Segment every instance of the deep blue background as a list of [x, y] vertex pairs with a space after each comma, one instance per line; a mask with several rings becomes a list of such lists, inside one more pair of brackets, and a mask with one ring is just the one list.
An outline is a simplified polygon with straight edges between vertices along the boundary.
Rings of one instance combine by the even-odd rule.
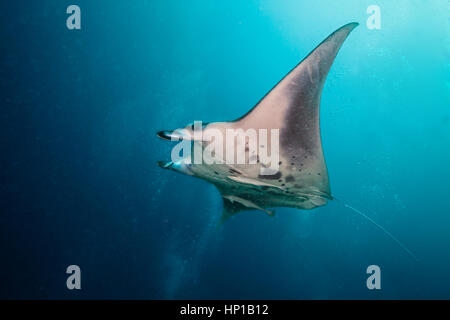
[[[0, 149], [0, 298], [450, 298], [450, 182], [449, 37], [447, 1], [196, 1], [1, 1], [0, 6]], [[353, 20], [361, 23], [344, 44], [330, 73], [323, 92], [321, 113], [322, 134], [333, 194], [368, 214], [398, 237], [421, 259], [417, 264], [379, 230], [336, 202], [309, 212], [280, 208], [273, 220], [258, 212], [243, 212], [217, 230], [215, 226], [221, 211], [221, 200], [215, 188], [205, 182], [157, 168], [156, 160], [168, 160], [172, 144], [156, 139], [155, 131], [178, 128], [193, 120], [214, 121], [241, 117], [279, 80], [333, 30]], [[72, 263], [82, 267], [82, 291], [67, 291], [65, 268]], [[374, 263], [382, 267], [382, 291], [366, 290], [366, 267]], [[72, 3], [81, 6], [82, 30], [70, 31], [66, 29], [66, 7]], [[365, 26], [367, 5], [381, 6], [382, 30], [370, 30]]]

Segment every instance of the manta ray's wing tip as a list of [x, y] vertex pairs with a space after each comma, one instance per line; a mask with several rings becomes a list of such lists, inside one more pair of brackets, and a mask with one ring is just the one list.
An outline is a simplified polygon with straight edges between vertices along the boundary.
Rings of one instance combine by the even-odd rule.
[[340, 31], [344, 31], [348, 34], [360, 24], [357, 22], [350, 22], [337, 29], [333, 34], [334, 34]]
[[345, 26], [348, 26], [354, 28], [360, 25], [359, 24], [358, 22], [352, 22], [350, 23], [349, 23]]
[[359, 23], [357, 22], [352, 22], [348, 23], [339, 28], [340, 29], [348, 29], [352, 30], [358, 26], [359, 26]]

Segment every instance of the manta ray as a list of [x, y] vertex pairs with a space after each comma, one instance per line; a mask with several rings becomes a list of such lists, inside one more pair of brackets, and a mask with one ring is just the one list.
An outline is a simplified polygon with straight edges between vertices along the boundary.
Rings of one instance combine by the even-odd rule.
[[[328, 174], [321, 141], [319, 114], [321, 95], [327, 75], [339, 50], [351, 31], [360, 24], [354, 22], [342, 26], [326, 38], [265, 95], [249, 112], [234, 121], [208, 123], [200, 128], [200, 135], [196, 135], [194, 124], [189, 124], [183, 130], [160, 131], [156, 134], [164, 140], [187, 140], [205, 150], [212, 141], [204, 138], [212, 131], [221, 132], [225, 137], [225, 131], [229, 129], [245, 131], [249, 129], [268, 130], [279, 129], [279, 160], [277, 170], [265, 174], [261, 174], [267, 166], [259, 158], [260, 154], [250, 154], [249, 139], [245, 141], [245, 147], [239, 150], [235, 147], [234, 152], [244, 152], [245, 159], [257, 159], [252, 163], [236, 164], [219, 161], [212, 163], [194, 163], [191, 156], [175, 161], [159, 161], [158, 165], [162, 168], [176, 171], [206, 180], [216, 186], [223, 198], [223, 211], [220, 224], [241, 211], [259, 210], [273, 217], [274, 211], [269, 208], [280, 207], [288, 207], [300, 209], [313, 209], [325, 205], [331, 200], [337, 200], [331, 193]], [[382, 226], [360, 211], [344, 203], [344, 206], [362, 216], [379, 228], [391, 238], [412, 257], [417, 260], [413, 253]], [[264, 146], [269, 150], [271, 142]]]
[[[319, 111], [321, 94], [327, 75], [340, 48], [352, 30], [359, 25], [355, 21], [343, 26], [335, 31], [324, 40], [280, 81], [247, 113], [234, 121], [209, 123], [200, 127], [201, 135], [196, 135], [194, 124], [189, 124], [183, 130], [160, 131], [156, 134], [164, 140], [187, 140], [205, 150], [212, 141], [206, 138], [211, 130], [225, 135], [225, 130], [232, 129], [245, 131], [249, 129], [268, 130], [279, 129], [278, 169], [262, 175], [268, 164], [258, 160], [261, 154], [249, 151], [250, 136], [245, 142], [245, 148], [232, 147], [235, 153], [241, 152], [245, 159], [252, 159], [257, 161], [240, 164], [228, 163], [220, 158], [224, 153], [219, 152], [219, 161], [212, 163], [194, 163], [190, 157], [175, 161], [159, 161], [158, 165], [162, 168], [176, 171], [206, 180], [216, 186], [222, 196], [223, 208], [221, 223], [241, 211], [259, 210], [273, 217], [274, 211], [268, 209], [276, 207], [287, 207], [301, 209], [312, 209], [325, 205], [331, 200], [337, 200], [331, 193], [327, 168], [323, 153], [320, 131]], [[388, 231], [365, 214], [347, 204], [343, 205], [365, 218], [379, 228], [391, 238], [412, 257], [417, 260], [413, 253]], [[272, 141], [260, 147], [271, 148]]]
[[[212, 129], [223, 131], [229, 128], [246, 130], [250, 128], [263, 129], [279, 129], [279, 169], [275, 174], [260, 175], [263, 163], [236, 165], [223, 163], [209, 164], [195, 164], [190, 161], [168, 162], [158, 161], [160, 167], [191, 175], [206, 180], [217, 187], [223, 198], [223, 207], [222, 222], [241, 211], [248, 210], [260, 210], [272, 216], [274, 212], [267, 208], [282, 207], [289, 207], [301, 209], [312, 209], [324, 205], [333, 198], [331, 194], [327, 169], [323, 153], [320, 131], [319, 112], [321, 93], [327, 75], [340, 48], [347, 37], [359, 23], [349, 23], [332, 33], [292, 70], [246, 114], [234, 121], [209, 123], [201, 128], [204, 133]], [[167, 140], [190, 139], [194, 143], [205, 144], [205, 141], [193, 139], [193, 125], [189, 125], [184, 128], [188, 134], [181, 135], [178, 130], [157, 132], [159, 137]]]

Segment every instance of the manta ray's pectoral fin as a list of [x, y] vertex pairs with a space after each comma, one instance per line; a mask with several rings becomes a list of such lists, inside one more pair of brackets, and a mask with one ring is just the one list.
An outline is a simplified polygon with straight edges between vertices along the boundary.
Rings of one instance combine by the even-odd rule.
[[320, 132], [320, 114], [319, 109], [322, 91], [327, 75], [340, 48], [352, 30], [356, 27], [359, 23], [349, 23], [336, 30], [323, 41], [304, 59], [295, 67], [273, 88], [245, 115], [234, 121], [233, 127], [247, 129], [252, 128], [272, 130], [280, 130], [279, 146], [283, 164], [290, 166], [285, 171], [290, 170], [289, 174], [296, 180], [304, 179], [306, 174], [312, 177], [307, 177], [309, 186], [313, 186], [330, 195], [328, 174], [323, 154]]

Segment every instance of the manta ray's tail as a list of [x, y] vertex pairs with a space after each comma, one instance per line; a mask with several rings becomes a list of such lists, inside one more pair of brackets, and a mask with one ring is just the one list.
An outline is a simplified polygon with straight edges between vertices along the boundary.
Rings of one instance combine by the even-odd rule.
[[338, 201], [340, 203], [345, 207], [351, 210], [364, 218], [370, 222], [382, 231], [398, 244], [404, 251], [416, 261], [419, 261], [419, 259], [401, 242], [398, 239], [382, 226], [376, 222], [371, 218], [359, 210], [351, 206], [340, 200], [334, 196], [333, 195], [333, 199]]

